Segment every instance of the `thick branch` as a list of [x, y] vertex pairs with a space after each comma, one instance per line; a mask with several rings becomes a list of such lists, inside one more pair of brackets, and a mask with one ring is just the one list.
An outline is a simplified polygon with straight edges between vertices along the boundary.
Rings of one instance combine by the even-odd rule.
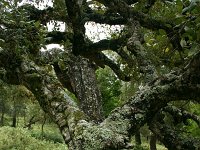
[[123, 73], [123, 72], [120, 67], [121, 66], [115, 63], [115, 62], [110, 59], [105, 55], [102, 53], [95, 53], [95, 54], [90, 56], [89, 59], [95, 62], [98, 66], [103, 67], [105, 66], [103, 65], [106, 65], [110, 67], [118, 77], [121, 80], [126, 81], [130, 81], [130, 77]]
[[85, 21], [95, 21], [93, 22], [102, 24], [117, 25], [123, 25], [127, 23], [127, 19], [125, 19], [122, 17], [118, 15], [114, 14], [107, 14], [105, 13], [104, 15], [93, 12], [90, 12], [90, 13], [86, 15], [87, 20]]
[[117, 38], [112, 38], [108, 40], [109, 39], [103, 39], [97, 42], [93, 43], [89, 43], [87, 47], [87, 49], [88, 53], [97, 52], [105, 50], [111, 50], [116, 51], [120, 48], [125, 46], [128, 40], [132, 35], [129, 33], [124, 33], [126, 32], [125, 30], [123, 34], [119, 34], [121, 35]]
[[55, 70], [56, 76], [57, 76], [59, 81], [60, 81], [63, 86], [64, 87], [69, 91], [73, 93], [74, 94], [76, 94], [74, 90], [73, 91], [72, 83], [71, 85], [69, 74], [67, 69], [63, 70], [61, 69], [58, 63], [59, 62], [54, 62], [53, 66], [54, 68], [54, 72]]
[[104, 0], [96, 0], [99, 2], [103, 4], [111, 9], [113, 13], [118, 13], [125, 19], [131, 19], [139, 21], [142, 27], [153, 30], [164, 29], [167, 33], [168, 37], [172, 44], [175, 50], [180, 50], [181, 52], [182, 48], [179, 43], [180, 43], [180, 38], [178, 32], [173, 30], [175, 26], [172, 22], [174, 21], [168, 22], [162, 20], [156, 19], [155, 19], [146, 14], [143, 13], [138, 11], [139, 10], [135, 10], [126, 3], [125, 1], [121, 0], [110, 0], [109, 2]]
[[168, 30], [171, 28], [166, 25], [168, 24], [172, 25], [171, 24], [163, 21], [154, 19], [151, 17], [143, 13], [139, 12], [135, 10], [124, 1], [122, 0], [112, 0], [108, 1], [102, 0], [95, 0], [103, 4], [112, 10], [113, 13], [118, 13], [125, 19], [131, 19], [131, 18], [140, 22], [142, 26], [146, 27], [146, 28], [155, 30], [160, 29]]
[[84, 25], [85, 23], [83, 19], [83, 9], [82, 0], [65, 0], [66, 5], [69, 18], [70, 18], [70, 21], [72, 24], [74, 36], [73, 37], [73, 46], [72, 50], [75, 55], [79, 55], [81, 52], [83, 53], [85, 49], [85, 29]]
[[45, 112], [49, 114], [58, 125], [66, 142], [74, 149], [103, 149], [110, 148], [121, 149], [128, 146], [129, 136], [135, 133], [138, 128], [150, 120], [152, 120], [156, 113], [162, 108], [166, 106], [169, 101], [194, 99], [200, 102], [199, 94], [200, 92], [200, 79], [199, 75], [200, 71], [200, 54], [197, 54], [188, 67], [180, 73], [176, 74], [172, 73], [166, 75], [162, 78], [157, 78], [154, 83], [147, 85], [142, 88], [123, 106], [114, 110], [103, 123], [98, 126], [91, 123], [87, 122], [88, 118], [78, 108], [66, 94], [57, 78], [47, 70], [36, 65], [31, 61], [25, 59], [21, 65], [18, 75], [21, 76], [20, 82], [33, 92]]
[[72, 140], [74, 131], [74, 127], [75, 127], [77, 123], [83, 119], [87, 120], [87, 117], [83, 114], [85, 113], [81, 112], [73, 101], [65, 92], [60, 83], [52, 73], [46, 73], [50, 71], [46, 70], [44, 69], [46, 68], [41, 68], [29, 60], [24, 60], [24, 61], [21, 65], [21, 75], [23, 76], [23, 80], [22, 83], [34, 94], [38, 101], [42, 109], [57, 123], [65, 141], [67, 143]]
[[48, 32], [47, 36], [46, 37], [46, 44], [50, 44], [54, 43], [55, 44], [59, 44], [63, 43], [68, 40], [71, 42], [73, 42], [73, 34], [69, 32], [64, 32], [55, 31], [51, 32]]
[[[95, 53], [95, 54], [104, 50], [111, 50], [116, 52], [123, 60], [127, 61], [127, 63], [130, 67], [134, 65], [133, 64], [134, 60], [125, 52], [123, 48], [125, 45], [128, 39], [129, 35], [124, 35], [126, 36], [122, 36], [117, 39], [104, 40], [100, 40], [100, 41], [89, 45], [87, 48], [87, 53], [85, 54], [90, 55], [94, 53]], [[98, 55], [100, 55], [99, 53]], [[88, 57], [87, 55], [86, 57]], [[94, 57], [93, 55], [92, 57]], [[101, 58], [103, 58], [102, 56]], [[98, 66], [98, 63], [97, 64]]]
[[[40, 62], [48, 62], [48, 64], [53, 64], [55, 73], [56, 73], [57, 77], [64, 87], [68, 89], [70, 92], [74, 93], [79, 102], [81, 110], [89, 116], [91, 120], [98, 122], [102, 121], [103, 116], [102, 113], [101, 95], [98, 86], [97, 88], [95, 69], [95, 65], [92, 64], [88, 59], [84, 58], [81, 56], [75, 56], [69, 52], [64, 51], [57, 49], [52, 49], [51, 51], [43, 52], [41, 54], [41, 58]], [[87, 77], [90, 76], [90, 78]]]
[[87, 59], [80, 56], [75, 57], [73, 54], [70, 54], [68, 59], [70, 59], [68, 63], [66, 71], [65, 71], [70, 78], [70, 82], [73, 90], [79, 101], [80, 107], [83, 112], [89, 116], [91, 120], [95, 121], [96, 123], [101, 122], [103, 118], [102, 107], [102, 99], [100, 91], [97, 85], [96, 77], [95, 70], [96, 72], [96, 68], [95, 66], [92, 62]]
[[114, 51], [120, 48], [122, 43], [124, 43], [124, 41], [122, 41], [121, 37], [120, 39], [116, 39], [106, 40], [108, 39], [100, 40], [100, 41], [89, 45], [87, 49], [87, 51], [91, 52], [89, 53], [96, 52], [106, 50], [114, 50]]
[[146, 50], [142, 44], [141, 40], [142, 38], [141, 31], [140, 33], [141, 28], [139, 22], [137, 21], [132, 21], [129, 27], [130, 32], [132, 32], [132, 36], [129, 39], [127, 43], [127, 48], [130, 52], [134, 54], [137, 60], [140, 71], [140, 72], [144, 74], [145, 80], [144, 80], [146, 83], [150, 81], [156, 77], [157, 76], [157, 72], [154, 65], [148, 57]]
[[51, 20], [66, 22], [70, 20], [69, 19], [66, 15], [65, 13], [59, 13], [58, 11], [51, 7], [49, 7], [43, 10], [41, 10], [32, 5], [28, 4], [27, 5], [23, 5], [17, 9], [22, 10], [28, 12], [29, 20], [32, 20], [39, 21], [44, 25], [45, 25]]
[[179, 149], [188, 150], [195, 150], [199, 148], [200, 144], [200, 139], [190, 137], [186, 137], [182, 135], [181, 135], [176, 131], [171, 128], [171, 127], [164, 124], [162, 124], [158, 122], [153, 122], [151, 128], [150, 128], [153, 133], [156, 134], [157, 138], [170, 150], [181, 150]]
[[200, 128], [200, 117], [194, 114], [190, 113], [185, 110], [182, 110], [174, 106], [171, 106], [169, 105], [163, 109], [165, 111], [169, 113], [174, 117], [176, 118], [180, 118], [180, 121], [184, 122], [188, 119], [191, 119], [195, 121], [198, 125]]

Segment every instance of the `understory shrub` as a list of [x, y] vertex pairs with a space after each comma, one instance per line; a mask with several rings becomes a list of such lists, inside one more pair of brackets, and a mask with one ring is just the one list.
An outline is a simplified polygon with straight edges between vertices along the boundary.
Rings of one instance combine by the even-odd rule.
[[26, 130], [28, 129], [18, 128], [14, 128], [6, 126], [0, 128], [0, 150], [67, 150], [67, 146], [64, 144], [51, 142], [51, 141], [44, 140], [40, 140], [33, 137], [31, 135], [30, 131]]

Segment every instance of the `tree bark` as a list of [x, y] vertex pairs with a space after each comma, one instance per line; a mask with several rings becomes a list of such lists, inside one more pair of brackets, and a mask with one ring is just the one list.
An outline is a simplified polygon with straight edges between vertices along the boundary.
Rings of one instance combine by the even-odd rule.
[[43, 139], [44, 135], [44, 128], [46, 121], [47, 120], [45, 115], [44, 114], [44, 119], [42, 123], [41, 130], [41, 136]]
[[2, 110], [0, 123], [0, 126], [3, 126], [4, 124], [4, 116], [5, 112]]
[[[163, 78], [156, 78], [155, 81], [144, 86], [125, 104], [121, 107], [114, 110], [101, 124], [97, 125], [93, 124], [85, 113], [80, 110], [73, 101], [66, 94], [60, 83], [55, 76], [56, 75], [47, 72], [44, 67], [39, 67], [29, 60], [22, 63], [21, 67], [23, 79], [23, 84], [34, 93], [40, 105], [46, 113], [50, 115], [51, 117], [58, 125], [66, 143], [69, 145], [69, 149], [73, 149], [80, 150], [84, 149], [88, 150], [97, 149], [121, 149], [131, 147], [129, 143], [130, 136], [135, 134], [138, 129], [146, 123], [154, 118], [155, 114], [162, 108], [166, 106], [168, 102], [175, 100], [183, 100], [194, 99], [199, 102], [200, 98], [198, 97], [200, 90], [200, 88], [195, 84], [200, 82], [199, 77], [200, 70], [195, 68], [200, 66], [198, 62], [200, 57], [196, 57], [196, 60], [191, 61], [190, 66], [192, 67], [185, 68], [182, 73], [177, 74], [173, 72], [167, 75]], [[191, 147], [195, 147], [200, 141], [185, 144], [181, 142], [178, 143], [178, 147], [182, 147], [186, 149]], [[176, 145], [174, 141], [167, 140], [168, 144], [165, 146]]]
[[[81, 56], [76, 56], [70, 52], [71, 50], [66, 49], [65, 53], [59, 49], [53, 49], [48, 52], [45, 52], [41, 53], [41, 62], [47, 62], [53, 64], [55, 72], [59, 80], [65, 88], [66, 88], [75, 95], [78, 100], [78, 103], [80, 107], [84, 112], [86, 114], [95, 122], [97, 123], [101, 122], [103, 118], [102, 99], [101, 93], [97, 84], [95, 70], [96, 72], [96, 67], [94, 63], [85, 58]], [[60, 58], [55, 61], [54, 57]]]
[[16, 127], [17, 121], [17, 115], [16, 104], [14, 100], [13, 110], [12, 115], [12, 125], [10, 126], [15, 127]]
[[27, 127], [29, 131], [31, 129], [33, 124], [34, 124], [38, 121], [40, 120], [34, 118], [37, 116], [35, 115], [31, 117], [28, 122], [24, 127], [26, 128]]
[[139, 130], [135, 132], [135, 139], [136, 145], [141, 145], [142, 144], [141, 139], [141, 135]]
[[84, 111], [84, 113], [88, 115], [91, 119], [98, 123], [99, 122], [101, 122], [103, 118], [102, 103], [102, 99], [100, 91], [97, 85], [95, 70], [95, 66], [88, 60], [84, 58], [79, 56], [79, 57], [72, 56], [71, 60], [69, 64], [69, 71], [70, 81], [74, 92], [80, 103], [80, 109]]
[[150, 137], [150, 141], [149, 146], [150, 144], [150, 150], [157, 150], [156, 145], [156, 143], [157, 139], [155, 134], [151, 133]]
[[2, 101], [1, 106], [1, 113], [0, 126], [3, 126], [4, 124], [4, 120], [5, 110], [5, 106], [4, 101]]
[[17, 116], [15, 108], [13, 111], [12, 121], [12, 125], [10, 126], [15, 127], [16, 127], [17, 121]]
[[[57, 124], [62, 134], [64, 139], [70, 150], [119, 149], [127, 149], [131, 147], [129, 143], [130, 137], [135, 135], [141, 126], [152, 121], [157, 113], [171, 101], [184, 100], [182, 101], [194, 100], [200, 103], [200, 99], [199, 95], [200, 91], [200, 54], [198, 51], [187, 59], [191, 60], [185, 68], [180, 68], [180, 71], [171, 72], [160, 77], [156, 72], [156, 68], [148, 58], [148, 54], [140, 38], [139, 33], [140, 25], [151, 30], [155, 30], [164, 29], [174, 50], [182, 50], [180, 42], [184, 32], [181, 25], [174, 24], [172, 20], [163, 21], [163, 19], [153, 19], [156, 17], [144, 13], [128, 5], [139, 3], [138, 1], [126, 0], [95, 0], [106, 7], [105, 12], [100, 16], [104, 17], [112, 15], [119, 17], [123, 20], [125, 26], [128, 25], [134, 31], [123, 33], [128, 38], [117, 47], [125, 48], [134, 55], [137, 61], [136, 68], [140, 69], [140, 73], [144, 74], [146, 79], [144, 83], [140, 85], [139, 91], [123, 105], [113, 110], [111, 114], [99, 124], [93, 122], [101, 122], [101, 106], [99, 99], [100, 95], [96, 86], [93, 67], [87, 59], [82, 59], [78, 54], [91, 59], [92, 55], [96, 59], [103, 55], [98, 54], [105, 49], [98, 50], [88, 49], [92, 42], [87, 39], [84, 24], [90, 21], [90, 17], [93, 12], [99, 12], [95, 10], [88, 10], [89, 5], [87, 1], [77, 0], [65, 0], [66, 7], [64, 10], [68, 19], [67, 23], [70, 37], [66, 37], [63, 41], [72, 49], [72, 53], [75, 54], [75, 58], [68, 67], [67, 77], [72, 90], [80, 101], [80, 107], [67, 95], [63, 86], [56, 75], [47, 69], [50, 63], [41, 63], [35, 64], [38, 55], [39, 48], [44, 40], [35, 40], [33, 33], [30, 38], [25, 37], [30, 34], [30, 32], [23, 20], [6, 21], [1, 19], [1, 40], [0, 61], [0, 77], [8, 83], [25, 85], [36, 97], [41, 107]], [[200, 139], [195, 140], [181, 136], [169, 126], [156, 121], [152, 123], [151, 131], [156, 134], [158, 139], [163, 142], [168, 149], [173, 150], [179, 150], [198, 149], [200, 144]], [[122, 66], [114, 64], [109, 65], [110, 62], [104, 55], [103, 59], [104, 65], [108, 65], [116, 72]], [[42, 23], [51, 19], [44, 12], [39, 19], [43, 16], [47, 17]], [[59, 66], [60, 57], [53, 57]], [[36, 31], [36, 35], [42, 38], [43, 33]], [[36, 53], [33, 53], [28, 49], [32, 46]], [[110, 50], [110, 42], [106, 47], [105, 50]], [[18, 41], [18, 33], [23, 38]], [[22, 28], [29, 32], [21, 32]], [[10, 19], [8, 14], [4, 16], [6, 18]], [[188, 114], [190, 118], [195, 117]], [[192, 19], [186, 22], [195, 21]], [[111, 46], [111, 48], [116, 49], [116, 47]], [[68, 45], [67, 40], [71, 41]], [[33, 45], [37, 46], [36, 49]], [[56, 40], [62, 42], [62, 40]]]
[[183, 135], [178, 132], [168, 125], [167, 124], [163, 124], [159, 122], [155, 121], [150, 128], [153, 133], [157, 135], [157, 137], [165, 146], [166, 147], [170, 150], [181, 150], [179, 149], [188, 150], [198, 150], [200, 146], [200, 139], [198, 137], [196, 138], [188, 136]]

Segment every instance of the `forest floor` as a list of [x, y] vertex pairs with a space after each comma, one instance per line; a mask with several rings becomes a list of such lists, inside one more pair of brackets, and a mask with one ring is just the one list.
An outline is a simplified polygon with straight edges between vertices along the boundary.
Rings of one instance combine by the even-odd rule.
[[[24, 126], [24, 122], [22, 118], [19, 119], [16, 128], [10, 127], [10, 118], [7, 118], [8, 120], [5, 126], [0, 127], [0, 150], [67, 150], [67, 146], [65, 144], [61, 134], [60, 133], [56, 125], [52, 123], [46, 123], [42, 125], [42, 123], [40, 122], [33, 124], [31, 129], [29, 131], [28, 129], [23, 127]], [[146, 138], [142, 137], [142, 144], [139, 148], [134, 148], [134, 150], [149, 150], [149, 144]], [[167, 150], [163, 145], [157, 144], [157, 150]], [[133, 142], [134, 144], [134, 139]]]

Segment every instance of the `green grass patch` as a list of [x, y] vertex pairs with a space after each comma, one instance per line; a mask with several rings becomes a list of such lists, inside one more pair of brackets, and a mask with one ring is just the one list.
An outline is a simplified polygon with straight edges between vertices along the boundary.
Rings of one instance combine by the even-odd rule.
[[56, 143], [64, 143], [64, 141], [61, 134], [60, 135], [60, 131], [59, 131], [57, 126], [56, 125], [51, 123], [52, 124], [45, 124], [44, 129], [42, 134], [42, 128], [41, 124], [37, 124], [33, 125], [32, 131], [31, 129], [30, 131], [31, 135], [36, 138], [39, 139], [44, 139], [48, 141], [50, 141]]
[[31, 135], [30, 131], [26, 130], [28, 129], [20, 128], [14, 128], [6, 126], [0, 128], [0, 149], [3, 150], [67, 150], [67, 146], [65, 144], [59, 143], [53, 143], [55, 142], [45, 140], [37, 139]]

